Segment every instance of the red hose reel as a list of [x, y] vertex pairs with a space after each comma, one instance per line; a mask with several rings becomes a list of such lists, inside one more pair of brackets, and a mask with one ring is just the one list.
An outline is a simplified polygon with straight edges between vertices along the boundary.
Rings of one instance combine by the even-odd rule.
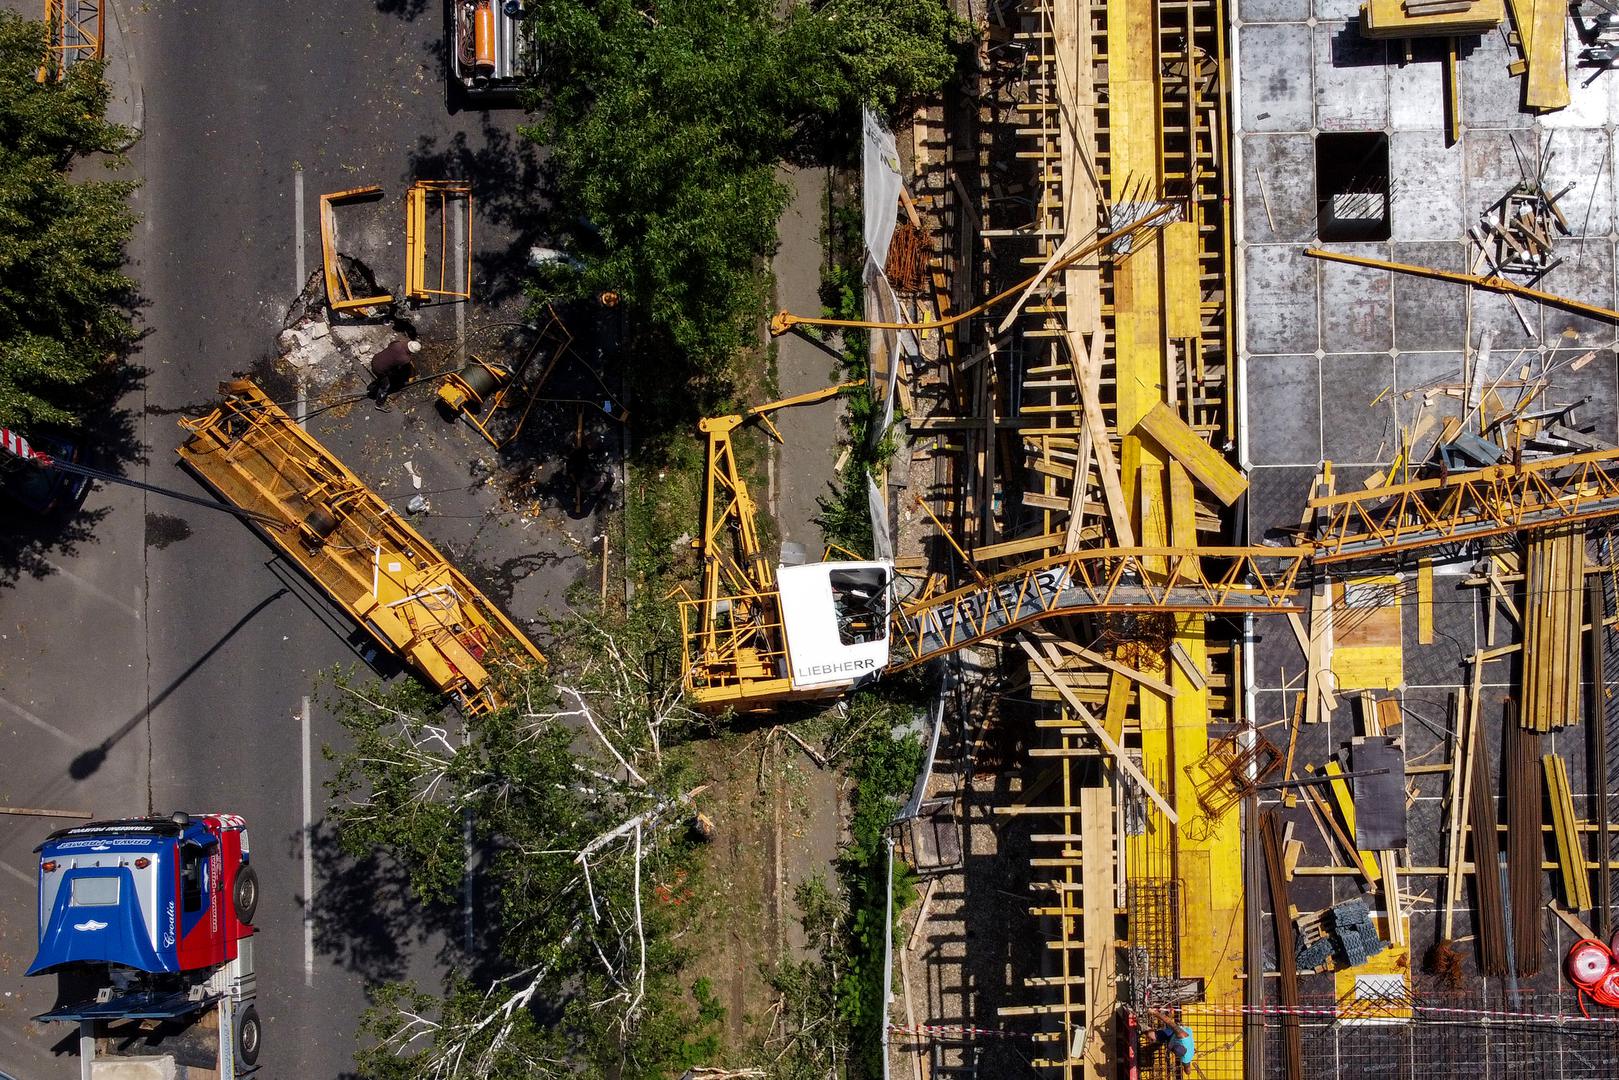
[[1587, 995], [1600, 1004], [1610, 1008], [1619, 1009], [1619, 958], [1610, 946], [1594, 939], [1586, 938], [1578, 941], [1571, 947], [1566, 960], [1566, 970], [1579, 995], [1582, 1014], [1587, 1015], [1584, 1000]]

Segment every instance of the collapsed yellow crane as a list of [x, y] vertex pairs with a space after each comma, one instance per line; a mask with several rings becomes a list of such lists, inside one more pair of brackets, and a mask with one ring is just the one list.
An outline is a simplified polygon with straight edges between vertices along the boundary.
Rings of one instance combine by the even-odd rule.
[[1306, 548], [1115, 548], [1080, 551], [1040, 560], [952, 591], [930, 594], [925, 583], [897, 575], [892, 560], [829, 561], [786, 566], [774, 565], [761, 549], [756, 526], [757, 505], [736, 461], [731, 436], [745, 424], [756, 420], [777, 442], [783, 441], [769, 415], [784, 408], [824, 401], [857, 384], [846, 383], [699, 422], [707, 440], [702, 534], [694, 544], [703, 552], [702, 595], [681, 602], [685, 687], [696, 705], [710, 710], [762, 711], [780, 702], [838, 697], [856, 685], [1046, 619], [1066, 614], [1153, 610], [1224, 614], [1299, 611], [1296, 581], [1308, 555]]
[[228, 503], [252, 513], [265, 535], [384, 649], [399, 656], [468, 713], [480, 714], [503, 704], [493, 673], [498, 664], [544, 663], [544, 656], [504, 614], [407, 522], [248, 379], [222, 384], [223, 401], [204, 417], [179, 421], [187, 436], [178, 450], [181, 461]]

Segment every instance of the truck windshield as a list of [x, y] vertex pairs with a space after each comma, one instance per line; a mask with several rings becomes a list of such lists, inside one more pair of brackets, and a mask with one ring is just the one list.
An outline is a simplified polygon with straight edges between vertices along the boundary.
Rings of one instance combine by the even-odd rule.
[[95, 907], [116, 905], [119, 900], [119, 879], [115, 877], [98, 876], [94, 877], [74, 877], [71, 882], [71, 904], [76, 907]]

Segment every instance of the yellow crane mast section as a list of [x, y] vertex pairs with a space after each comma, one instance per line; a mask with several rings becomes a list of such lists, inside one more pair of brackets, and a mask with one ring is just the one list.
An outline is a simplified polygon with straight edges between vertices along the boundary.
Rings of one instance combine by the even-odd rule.
[[229, 504], [284, 522], [284, 527], [264, 529], [269, 538], [385, 649], [398, 655], [468, 713], [483, 713], [504, 704], [491, 673], [498, 664], [544, 663], [544, 656], [506, 616], [424, 538], [336, 458], [281, 410], [250, 380], [222, 384], [223, 402], [205, 417], [179, 421], [188, 434], [179, 449], [179, 459]]

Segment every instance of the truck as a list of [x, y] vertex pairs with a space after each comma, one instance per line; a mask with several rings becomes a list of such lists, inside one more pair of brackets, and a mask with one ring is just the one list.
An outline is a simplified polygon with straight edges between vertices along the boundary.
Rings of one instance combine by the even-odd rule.
[[523, 8], [520, 0], [451, 0], [449, 52], [452, 76], [462, 89], [471, 96], [488, 97], [513, 94], [519, 89], [522, 78], [531, 71], [532, 54], [523, 25]]
[[34, 1020], [78, 1023], [83, 1080], [152, 1076], [181, 1080], [227, 1080], [256, 1072], [262, 1029], [255, 1005], [254, 924], [259, 888], [244, 820], [233, 813], [176, 814], [94, 822], [54, 831], [38, 847], [38, 949], [27, 976], [58, 975], [58, 1005]]

